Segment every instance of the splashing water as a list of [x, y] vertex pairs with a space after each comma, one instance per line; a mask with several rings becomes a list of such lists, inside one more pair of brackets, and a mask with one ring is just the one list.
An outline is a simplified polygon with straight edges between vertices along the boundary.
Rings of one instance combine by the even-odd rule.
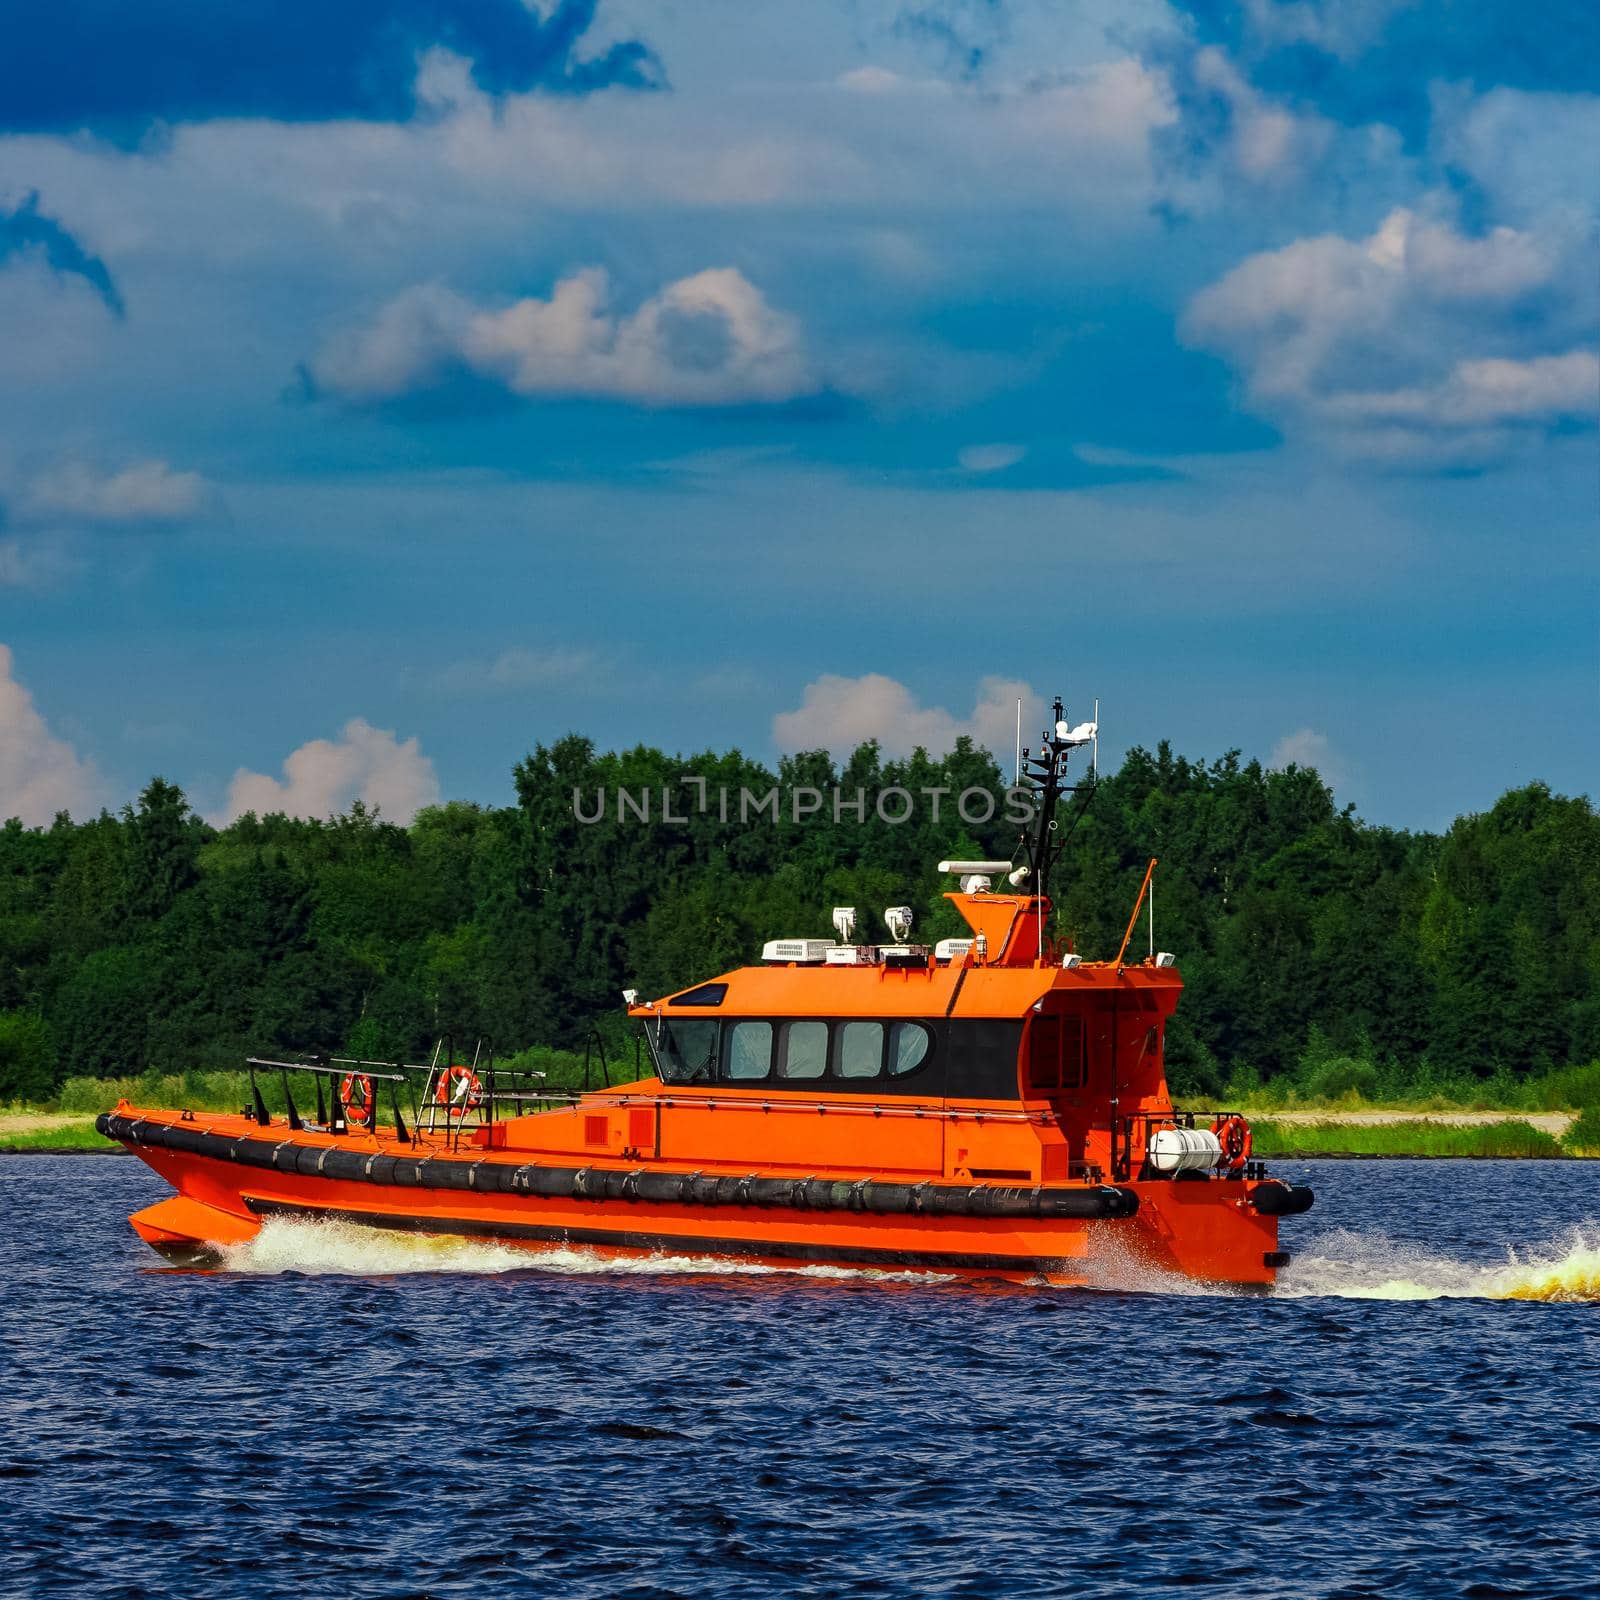
[[452, 1272], [490, 1274], [527, 1269], [531, 1261], [526, 1253], [492, 1242], [439, 1235], [403, 1234], [365, 1227], [335, 1219], [319, 1220], [278, 1217], [267, 1219], [253, 1239], [224, 1248], [221, 1271], [269, 1276], [286, 1273], [389, 1276], [398, 1274]]
[[1379, 1234], [1338, 1231], [1320, 1237], [1279, 1275], [1277, 1294], [1293, 1298], [1326, 1297], [1399, 1301], [1461, 1298], [1579, 1303], [1600, 1301], [1600, 1248], [1591, 1230], [1575, 1230], [1563, 1241], [1531, 1251], [1508, 1249], [1505, 1260], [1494, 1264], [1474, 1263], [1431, 1253], [1414, 1244], [1397, 1242]]
[[269, 1217], [252, 1240], [223, 1248], [219, 1271], [267, 1276], [289, 1273], [314, 1275], [387, 1276], [427, 1273], [496, 1274], [537, 1272], [576, 1276], [602, 1274], [660, 1276], [775, 1276], [913, 1283], [926, 1281], [925, 1275], [814, 1265], [776, 1267], [704, 1257], [656, 1255], [616, 1256], [570, 1246], [522, 1247], [458, 1236], [399, 1233], [334, 1219]]
[[[219, 1270], [232, 1273], [385, 1276], [425, 1273], [686, 1276], [775, 1276], [927, 1285], [947, 1281], [926, 1274], [816, 1265], [778, 1267], [718, 1258], [668, 1255], [617, 1256], [575, 1247], [522, 1247], [455, 1236], [397, 1233], [334, 1219], [269, 1218], [253, 1240], [225, 1248]], [[1461, 1298], [1569, 1303], [1600, 1302], [1600, 1230], [1574, 1231], [1565, 1241], [1532, 1251], [1507, 1250], [1506, 1260], [1490, 1265], [1460, 1260], [1378, 1234], [1338, 1230], [1320, 1236], [1280, 1274], [1275, 1293], [1281, 1298], [1330, 1298], [1402, 1301]], [[1227, 1290], [1170, 1273], [1132, 1257], [1104, 1252], [1088, 1266], [1086, 1289], [1158, 1295], [1214, 1295]]]

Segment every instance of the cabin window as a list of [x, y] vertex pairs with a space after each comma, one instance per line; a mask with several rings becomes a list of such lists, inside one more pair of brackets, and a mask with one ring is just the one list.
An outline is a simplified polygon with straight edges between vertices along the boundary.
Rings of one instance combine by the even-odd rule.
[[902, 1076], [915, 1070], [926, 1059], [931, 1043], [931, 1036], [927, 1027], [915, 1022], [896, 1022], [891, 1025], [889, 1039], [889, 1072], [891, 1076]]
[[704, 1082], [711, 1079], [716, 1058], [720, 1023], [711, 1020], [663, 1018], [656, 1041], [656, 1053], [659, 1072], [664, 1081], [674, 1083]]
[[667, 1003], [675, 1007], [713, 1007], [722, 1005], [729, 986], [724, 983], [707, 983], [670, 999]]
[[789, 1079], [813, 1079], [822, 1077], [826, 1067], [828, 1042], [828, 1026], [824, 1021], [793, 1021], [783, 1025], [778, 1070], [778, 1077]]
[[851, 1021], [839, 1025], [835, 1051], [835, 1074], [842, 1078], [865, 1078], [878, 1076], [882, 1068], [884, 1045], [884, 1025], [880, 1022]]
[[771, 1065], [774, 1029], [773, 1023], [765, 1021], [739, 1021], [725, 1028], [723, 1050], [723, 1076], [730, 1081], [760, 1080], [767, 1077]]

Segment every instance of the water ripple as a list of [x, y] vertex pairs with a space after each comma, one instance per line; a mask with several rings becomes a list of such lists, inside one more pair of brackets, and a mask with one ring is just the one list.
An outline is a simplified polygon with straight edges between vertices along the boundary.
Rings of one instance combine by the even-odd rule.
[[128, 1158], [0, 1158], [7, 1226], [1, 1232], [0, 1522], [2, 1595], [242, 1596], [299, 1591], [398, 1600], [523, 1592], [602, 1597], [1080, 1596], [1119, 1600], [1193, 1588], [1220, 1596], [1547, 1596], [1594, 1592], [1588, 1533], [1600, 1484], [1600, 1426], [1584, 1413], [1600, 1377], [1591, 1168], [1575, 1163], [1333, 1163], [1316, 1165], [1319, 1211], [1284, 1230], [1298, 1257], [1274, 1298], [1235, 1297], [1126, 1274], [1089, 1292], [935, 1283], [905, 1275], [741, 1270], [714, 1263], [607, 1263], [576, 1251], [537, 1261], [508, 1248], [292, 1225], [270, 1230], [214, 1275], [165, 1270], [126, 1229], [125, 1215], [164, 1191]]

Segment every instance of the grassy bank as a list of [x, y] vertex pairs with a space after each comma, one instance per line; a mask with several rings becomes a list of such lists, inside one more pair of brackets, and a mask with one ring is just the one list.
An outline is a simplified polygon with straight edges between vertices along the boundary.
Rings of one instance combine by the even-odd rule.
[[1249, 1069], [1234, 1072], [1221, 1090], [1204, 1097], [1206, 1104], [1224, 1104], [1266, 1120], [1275, 1112], [1358, 1111], [1436, 1113], [1467, 1112], [1501, 1112], [1509, 1115], [1560, 1111], [1575, 1112], [1600, 1105], [1600, 1061], [1516, 1075], [1502, 1070], [1486, 1076], [1438, 1073], [1428, 1069], [1404, 1072], [1392, 1063], [1380, 1064], [1362, 1057], [1328, 1055], [1325, 1046], [1313, 1046], [1295, 1067], [1264, 1079]]
[[98, 1150], [107, 1151], [117, 1148], [96, 1132], [93, 1119], [63, 1118], [44, 1118], [32, 1115], [24, 1118], [10, 1118], [0, 1115], [0, 1153]]
[[1379, 1124], [1330, 1120], [1306, 1123], [1252, 1122], [1255, 1155], [1266, 1158], [1330, 1156], [1401, 1157], [1555, 1158], [1582, 1153], [1581, 1147], [1557, 1138], [1519, 1119], [1462, 1125], [1417, 1118]]

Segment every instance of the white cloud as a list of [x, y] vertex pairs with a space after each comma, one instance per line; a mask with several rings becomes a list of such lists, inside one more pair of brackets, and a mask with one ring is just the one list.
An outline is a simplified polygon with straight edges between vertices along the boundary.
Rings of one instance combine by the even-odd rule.
[[1595, 298], [1569, 237], [1498, 227], [1478, 239], [1400, 208], [1365, 240], [1323, 235], [1252, 256], [1193, 298], [1182, 325], [1189, 342], [1224, 353], [1244, 370], [1252, 403], [1289, 424], [1308, 425], [1348, 452], [1433, 463], [1488, 459], [1511, 448], [1518, 438], [1572, 420], [1592, 420], [1599, 404], [1596, 360], [1583, 346], [1597, 326]]
[[322, 818], [345, 811], [356, 798], [380, 809], [386, 820], [407, 825], [419, 809], [438, 802], [440, 791], [432, 761], [423, 755], [416, 737], [400, 742], [393, 731], [376, 729], [357, 717], [346, 724], [337, 741], [314, 739], [296, 749], [284, 760], [282, 780], [241, 768], [234, 774], [224, 815], [216, 820], [225, 824], [250, 811], [260, 815], [279, 812], [295, 817]]
[[866, 740], [877, 740], [887, 754], [902, 756], [919, 746], [936, 755], [948, 752], [962, 734], [970, 736], [979, 746], [1001, 755], [1013, 748], [1017, 699], [1023, 699], [1025, 729], [1040, 698], [1027, 682], [991, 676], [981, 679], [971, 715], [961, 719], [942, 707], [920, 707], [909, 687], [881, 673], [852, 678], [829, 674], [805, 686], [801, 707], [775, 715], [771, 735], [779, 750], [825, 749], [842, 756]]
[[206, 507], [212, 494], [203, 477], [192, 471], [175, 471], [163, 460], [150, 459], [115, 472], [104, 472], [84, 462], [63, 462], [41, 471], [22, 484], [13, 509], [18, 519], [40, 523], [71, 522], [127, 525], [181, 522], [197, 517]]
[[1294, 766], [1315, 770], [1331, 788], [1344, 784], [1348, 775], [1344, 760], [1335, 752], [1327, 735], [1303, 726], [1279, 739], [1269, 757], [1268, 766], [1279, 771]]
[[1206, 47], [1196, 53], [1191, 68], [1197, 90], [1222, 102], [1228, 108], [1226, 149], [1222, 152], [1236, 175], [1254, 184], [1281, 185], [1298, 181], [1325, 156], [1335, 134], [1332, 126], [1321, 118], [1302, 112], [1293, 112], [1261, 95], [1220, 48]]
[[958, 464], [966, 471], [977, 474], [985, 474], [1003, 470], [1020, 462], [1026, 455], [1026, 448], [1018, 444], [991, 444], [965, 447], [958, 454]]
[[1443, 380], [1427, 387], [1331, 396], [1326, 404], [1330, 415], [1350, 414], [1362, 421], [1414, 422], [1429, 425], [1471, 428], [1511, 421], [1543, 421], [1592, 413], [1600, 401], [1600, 356], [1584, 349], [1565, 354], [1524, 360], [1492, 359], [1459, 362]]
[[424, 284], [408, 289], [390, 301], [366, 327], [345, 330], [332, 337], [311, 367], [318, 386], [343, 398], [364, 402], [392, 399], [433, 386], [464, 365], [462, 349], [474, 311], [469, 303], [439, 284]]
[[318, 388], [357, 402], [391, 399], [435, 385], [455, 371], [470, 372], [524, 396], [592, 396], [654, 406], [696, 406], [778, 402], [817, 391], [821, 381], [805, 355], [795, 319], [771, 308], [757, 289], [734, 268], [712, 269], [675, 281], [627, 315], [612, 310], [609, 279], [603, 270], [591, 267], [559, 281], [547, 301], [529, 296], [497, 311], [480, 308], [436, 284], [411, 289], [389, 303], [369, 326], [338, 335], [312, 365]]
[[592, 677], [598, 662], [594, 652], [584, 649], [554, 649], [538, 651], [512, 646], [492, 658], [466, 659], [447, 665], [429, 677], [428, 686], [438, 692], [451, 695], [470, 695], [540, 688], [560, 684], [571, 684]]
[[78, 756], [71, 745], [55, 736], [34, 706], [31, 693], [12, 676], [13, 654], [8, 646], [0, 645], [0, 818], [18, 817], [29, 826], [48, 824], [58, 811], [65, 810], [82, 815], [101, 804], [105, 788], [92, 762]]

